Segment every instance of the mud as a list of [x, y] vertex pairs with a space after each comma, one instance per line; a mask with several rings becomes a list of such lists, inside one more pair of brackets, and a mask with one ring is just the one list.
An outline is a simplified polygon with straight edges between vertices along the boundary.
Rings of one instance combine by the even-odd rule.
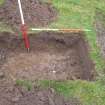
[[0, 105], [81, 105], [79, 101], [77, 100], [79, 99], [71, 98], [69, 100], [64, 98], [63, 96], [55, 92], [54, 89], [51, 88], [47, 89], [42, 89], [38, 87], [37, 89], [37, 87], [32, 89], [33, 90], [29, 91], [21, 87], [15, 85], [2, 87], [0, 85]]
[[[50, 4], [52, 3], [44, 3], [43, 0], [21, 0], [23, 12], [25, 20], [25, 24], [26, 23], [28, 27], [44, 27], [48, 25], [48, 24], [56, 19], [57, 14], [56, 9]], [[16, 3], [16, 0], [5, 0], [5, 1], [4, 5], [0, 7], [0, 22], [2, 22], [10, 26], [15, 30], [13, 31], [18, 31], [20, 26], [21, 26], [21, 22], [20, 15], [18, 7], [18, 0]]]
[[9, 33], [1, 33], [0, 36], [0, 40], [1, 58], [0, 62], [1, 66], [0, 71], [2, 72], [9, 78], [8, 76], [12, 76], [15, 79], [41, 80], [45, 79], [52, 80], [69, 80], [71, 79], [76, 80], [74, 79], [92, 80], [94, 77], [94, 67], [92, 62], [88, 56], [88, 51], [87, 44], [82, 35], [80, 34], [74, 33], [62, 34], [64, 33], [40, 32], [42, 33], [31, 35], [29, 35], [30, 43], [30, 50], [29, 54], [24, 47], [24, 43], [22, 39], [20, 38], [18, 38], [13, 35]]

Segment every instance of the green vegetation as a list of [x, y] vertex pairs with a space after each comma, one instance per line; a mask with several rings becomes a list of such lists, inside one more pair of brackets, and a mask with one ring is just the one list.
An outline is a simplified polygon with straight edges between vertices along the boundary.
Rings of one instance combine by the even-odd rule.
[[4, 0], [0, 0], [0, 4], [1, 6], [4, 2]]
[[[103, 0], [52, 0], [53, 5], [57, 8], [59, 14], [58, 19], [49, 26], [49, 27], [56, 28], [79, 28], [93, 30], [90, 32], [85, 32], [86, 36], [87, 39], [91, 47], [91, 50], [90, 55], [94, 62], [96, 66], [96, 69], [99, 75], [97, 81], [92, 82], [86, 81], [82, 81], [78, 80], [74, 81], [58, 82], [54, 81], [40, 81], [40, 84], [45, 87], [53, 87], [56, 91], [61, 93], [65, 95], [67, 97], [75, 97], [79, 98], [83, 105], [105, 105], [105, 73], [103, 73], [103, 69], [105, 68], [105, 63], [100, 54], [100, 50], [97, 45], [96, 40], [96, 33], [94, 28], [95, 14], [96, 8], [98, 8], [104, 12], [105, 10], [105, 1]], [[20, 85], [28, 87], [28, 91], [29, 89], [30, 91], [32, 83], [31, 85], [28, 81], [28, 83], [25, 81], [17, 81], [17, 84]], [[4, 0], [0, 0], [0, 4], [2, 4]], [[0, 31], [4, 29], [2, 28], [0, 28]], [[46, 1], [48, 0], [43, 0]]]
[[30, 91], [32, 88], [32, 82], [31, 81], [21, 80], [17, 80], [16, 83], [16, 85], [22, 86], [26, 88], [26, 89]]

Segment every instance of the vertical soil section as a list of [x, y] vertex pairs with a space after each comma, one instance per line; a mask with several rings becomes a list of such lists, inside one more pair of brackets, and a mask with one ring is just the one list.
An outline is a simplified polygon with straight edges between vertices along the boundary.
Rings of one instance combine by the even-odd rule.
[[0, 38], [0, 44], [1, 52], [5, 51], [4, 52], [6, 53], [1, 53], [1, 71], [5, 71], [8, 74], [17, 79], [39, 80], [47, 79], [50, 80], [68, 80], [73, 79], [73, 80], [77, 79], [92, 80], [94, 76], [93, 72], [94, 70], [93, 64], [88, 55], [87, 44], [82, 35], [80, 34], [82, 33], [71, 33], [65, 34], [61, 33], [43, 32], [42, 32], [38, 34], [29, 35], [30, 40], [31, 50], [29, 53], [27, 53], [25, 48], [24, 47], [24, 43], [22, 39], [18, 39], [13, 35], [9, 33], [1, 33]]

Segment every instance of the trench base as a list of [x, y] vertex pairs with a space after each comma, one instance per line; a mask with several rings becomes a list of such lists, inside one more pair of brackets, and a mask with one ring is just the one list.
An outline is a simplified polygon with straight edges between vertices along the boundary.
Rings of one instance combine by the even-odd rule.
[[52, 80], [69, 80], [74, 79], [72, 80], [79, 79], [88, 80], [92, 80], [94, 76], [94, 68], [92, 63], [88, 56], [87, 44], [82, 35], [80, 34], [82, 33], [71, 33], [65, 34], [61, 33], [41, 32], [41, 33], [33, 35], [29, 35], [30, 41], [30, 50], [29, 54], [24, 47], [24, 43], [22, 39], [20, 37], [20, 39], [9, 33], [1, 33], [0, 36], [0, 42], [1, 62], [0, 60], [1, 67], [0, 71], [4, 72], [5, 70], [5, 74], [11, 76], [16, 79], [36, 80], [41, 80], [45, 79]]

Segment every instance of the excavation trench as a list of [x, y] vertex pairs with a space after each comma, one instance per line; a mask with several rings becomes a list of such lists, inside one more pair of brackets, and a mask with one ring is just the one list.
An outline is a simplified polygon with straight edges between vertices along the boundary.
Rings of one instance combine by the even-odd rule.
[[41, 33], [29, 35], [30, 43], [30, 50], [29, 54], [24, 47], [24, 43], [22, 39], [23, 38], [19, 38], [13, 34], [9, 33], [1, 33], [0, 36], [0, 62], [1, 66], [0, 71], [4, 73], [1, 74], [5, 74], [6, 77], [9, 76], [16, 79], [36, 80], [41, 80], [45, 79], [52, 80], [69, 80], [73, 79], [74, 81], [75, 79], [92, 80], [94, 77], [94, 67], [92, 62], [89, 57], [88, 52], [88, 45], [84, 39], [82, 33], [69, 33], [65, 34], [63, 33], [45, 32], [41, 32]]

